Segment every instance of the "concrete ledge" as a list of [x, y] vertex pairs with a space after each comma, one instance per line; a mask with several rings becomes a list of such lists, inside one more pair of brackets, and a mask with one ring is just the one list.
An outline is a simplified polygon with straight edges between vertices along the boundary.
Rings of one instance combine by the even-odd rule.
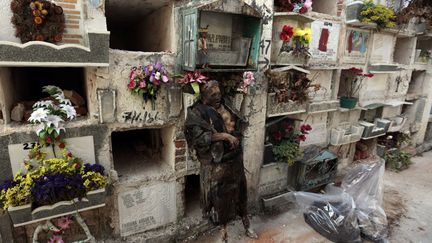
[[56, 66], [58, 67], [63, 66], [67, 67], [76, 66], [109, 66], [109, 32], [104, 33], [88, 33], [89, 48], [79, 45], [69, 44], [58, 46], [53, 44], [42, 42], [30, 42], [23, 44], [18, 44], [11, 42], [0, 42], [0, 66], [47, 66], [51, 67]]

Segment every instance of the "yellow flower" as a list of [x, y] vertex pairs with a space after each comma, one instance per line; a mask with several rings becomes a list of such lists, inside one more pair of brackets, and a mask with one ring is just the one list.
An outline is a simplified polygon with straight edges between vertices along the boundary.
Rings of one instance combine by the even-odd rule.
[[308, 44], [309, 43], [311, 42], [311, 35], [308, 34], [304, 36], [304, 38]]
[[303, 29], [295, 27], [294, 30], [294, 35], [292, 36], [296, 37], [300, 37], [304, 35], [305, 33], [305, 31]]
[[305, 31], [305, 35], [309, 35], [310, 37], [311, 33], [311, 28], [305, 28], [304, 31]]

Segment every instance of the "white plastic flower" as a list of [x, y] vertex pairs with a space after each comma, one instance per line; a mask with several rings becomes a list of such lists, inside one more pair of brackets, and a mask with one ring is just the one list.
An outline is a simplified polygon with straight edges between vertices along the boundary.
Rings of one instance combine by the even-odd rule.
[[29, 119], [27, 120], [33, 123], [39, 123], [46, 120], [48, 115], [48, 110], [47, 110], [44, 108], [39, 108], [32, 112], [32, 113]]
[[58, 93], [52, 96], [58, 101], [58, 102], [62, 104], [71, 105], [71, 103], [69, 99], [65, 98], [64, 94], [65, 93], [62, 92]]
[[46, 100], [44, 101], [40, 101], [36, 102], [33, 106], [34, 108], [45, 107], [50, 107], [50, 106], [52, 107], [53, 106], [53, 102], [50, 100]]
[[59, 93], [63, 91], [58, 87], [53, 85], [46, 85], [48, 86], [43, 86], [43, 87], [42, 91], [48, 93]]
[[36, 129], [36, 133], [39, 137], [40, 135], [40, 134], [43, 130], [44, 132], [45, 126], [45, 124], [41, 123], [43, 124], [39, 124]]
[[55, 128], [58, 128], [59, 127], [59, 123], [64, 121], [63, 120], [61, 117], [60, 117], [56, 115], [48, 115], [45, 120], [47, 127], [52, 126], [50, 125], [54, 125]]
[[77, 114], [75, 108], [69, 105], [65, 104], [60, 104], [60, 108], [65, 112], [68, 119], [71, 120], [75, 118]]

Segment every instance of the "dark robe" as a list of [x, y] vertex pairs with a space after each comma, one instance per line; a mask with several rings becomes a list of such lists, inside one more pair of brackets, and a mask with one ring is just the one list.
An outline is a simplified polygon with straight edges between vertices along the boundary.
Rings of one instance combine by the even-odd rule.
[[201, 205], [204, 217], [208, 217], [215, 225], [225, 224], [239, 216], [246, 216], [247, 212], [247, 188], [243, 162], [242, 145], [241, 140], [246, 123], [230, 106], [223, 104], [227, 111], [231, 113], [232, 117], [236, 122], [235, 130], [232, 135], [238, 138], [240, 142], [236, 148], [231, 149], [229, 143], [225, 141], [212, 142], [211, 139], [213, 133], [227, 132], [222, 117], [215, 109], [200, 102], [196, 102], [193, 106], [189, 107], [185, 124], [185, 133], [189, 148], [194, 148], [201, 166], [200, 173]]

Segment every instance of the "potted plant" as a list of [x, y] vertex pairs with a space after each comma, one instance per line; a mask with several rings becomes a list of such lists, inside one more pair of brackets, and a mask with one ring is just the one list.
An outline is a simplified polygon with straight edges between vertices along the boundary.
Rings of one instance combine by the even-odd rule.
[[275, 126], [270, 132], [271, 133], [270, 142], [273, 146], [272, 151], [275, 159], [279, 162], [286, 162], [290, 166], [294, 164], [302, 155], [300, 148], [300, 142], [304, 141], [306, 140], [306, 136], [313, 128], [308, 124], [304, 124], [300, 126], [300, 131], [297, 131], [294, 127], [292, 123], [288, 122], [284, 122]]
[[374, 23], [377, 25], [377, 29], [379, 30], [385, 28], [391, 28], [396, 26], [396, 16], [393, 10], [389, 8], [382, 4], [375, 4], [373, 0], [367, 0], [364, 5], [360, 13], [360, 21], [364, 23]]
[[362, 85], [363, 79], [367, 77], [371, 79], [374, 75], [370, 73], [363, 73], [363, 70], [358, 68], [353, 67], [346, 72], [345, 81], [345, 82], [347, 86], [346, 93], [345, 95], [340, 97], [340, 105], [342, 108], [346, 108], [351, 109], [355, 107], [358, 101], [358, 98], [354, 96], [356, 96]]

